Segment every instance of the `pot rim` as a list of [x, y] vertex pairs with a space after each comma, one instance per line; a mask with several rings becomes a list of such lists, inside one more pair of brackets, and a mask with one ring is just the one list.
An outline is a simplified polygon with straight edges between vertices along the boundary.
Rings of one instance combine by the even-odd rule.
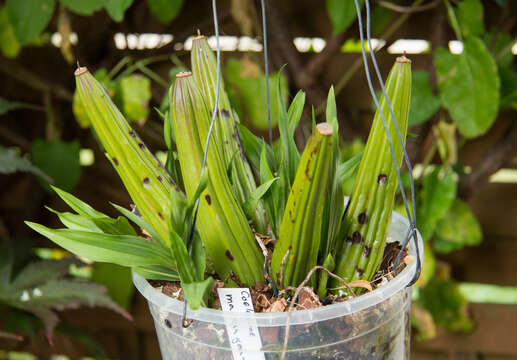
[[[371, 292], [361, 295], [343, 302], [324, 306], [314, 309], [293, 311], [289, 322], [292, 326], [328, 320], [353, 314], [374, 306], [388, 299], [404, 289], [412, 279], [416, 269], [416, 263], [414, 259], [400, 274], [385, 284]], [[200, 308], [194, 311], [188, 306], [187, 313], [187, 319], [223, 324], [230, 319], [254, 319], [258, 327], [286, 326], [288, 312], [242, 314], [224, 312], [220, 310], [208, 308]], [[148, 281], [132, 271], [134, 285], [147, 301], [160, 308], [160, 312], [171, 312], [178, 315], [183, 315], [183, 302], [170, 297], [158, 291], [148, 283]], [[408, 220], [394, 210], [388, 232], [388, 240], [395, 237], [389, 233], [401, 234], [405, 235], [409, 226]], [[421, 262], [424, 258], [424, 245], [420, 234], [417, 230], [418, 246]], [[410, 255], [416, 255], [414, 244], [410, 241], [409, 247]], [[399, 240], [399, 236], [394, 240]]]

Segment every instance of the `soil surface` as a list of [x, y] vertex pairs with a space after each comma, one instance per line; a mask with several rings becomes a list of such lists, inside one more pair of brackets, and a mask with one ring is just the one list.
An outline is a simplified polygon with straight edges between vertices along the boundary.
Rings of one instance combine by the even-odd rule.
[[[392, 280], [395, 274], [394, 268], [394, 263], [398, 255], [401, 251], [401, 246], [398, 242], [386, 243], [382, 262], [372, 281], [359, 280], [348, 283], [348, 287], [354, 290], [355, 294], [351, 294], [344, 296], [330, 295], [325, 298], [321, 299], [317, 294], [312, 287], [305, 286], [300, 288], [288, 287], [274, 294], [271, 284], [267, 284], [260, 282], [250, 288], [255, 312], [282, 312], [289, 311], [290, 306], [294, 300], [293, 310], [303, 310], [316, 308], [322, 306], [345, 301], [353, 297], [372, 291], [377, 288]], [[151, 285], [164, 294], [180, 301], [184, 301], [183, 292], [179, 282], [175, 282], [162, 280], [147, 280]], [[217, 279], [214, 282], [214, 286], [209, 297], [209, 307], [220, 310], [221, 308], [217, 292], [217, 288], [225, 287], [230, 281], [240, 287], [249, 287], [245, 284], [240, 283], [232, 273], [225, 281]], [[402, 271], [413, 259], [408, 254], [408, 250], [404, 249], [402, 255], [402, 259], [397, 272]], [[296, 299], [293, 298], [298, 291]]]

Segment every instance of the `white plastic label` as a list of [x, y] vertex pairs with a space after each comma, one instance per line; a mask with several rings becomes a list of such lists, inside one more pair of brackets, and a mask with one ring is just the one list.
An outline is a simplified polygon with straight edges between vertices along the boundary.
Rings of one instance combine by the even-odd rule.
[[[239, 318], [237, 319], [225, 318], [226, 327], [232, 349], [234, 360], [265, 360], [265, 356], [261, 350], [262, 345], [258, 328], [253, 318]], [[218, 288], [218, 294], [221, 304], [223, 312], [246, 313], [254, 313], [250, 290], [247, 288]]]

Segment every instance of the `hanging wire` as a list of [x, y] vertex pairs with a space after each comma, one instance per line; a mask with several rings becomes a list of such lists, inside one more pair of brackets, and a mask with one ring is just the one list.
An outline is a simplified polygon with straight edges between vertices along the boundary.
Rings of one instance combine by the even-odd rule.
[[[220, 54], [219, 31], [216, 0], [212, 0], [212, 5], [214, 24], [216, 43], [216, 64], [217, 68], [216, 79], [216, 91], [214, 107], [212, 111], [212, 116], [205, 144], [200, 179], [203, 175], [206, 167], [207, 156], [213, 129], [218, 113], [218, 106], [220, 91], [220, 81], [221, 73]], [[199, 207], [199, 197], [196, 201], [195, 210], [192, 224], [189, 235], [189, 255], [191, 255], [194, 241], [194, 237]], [[182, 327], [187, 327], [191, 324], [187, 319], [186, 313], [187, 311], [187, 301], [185, 298], [184, 303], [182, 321]]]
[[[268, 55], [267, 34], [267, 28], [266, 5], [266, 0], [261, 0], [262, 23], [263, 35], [263, 46], [265, 69], [266, 91], [267, 103], [268, 125], [269, 138], [269, 142], [270, 146], [273, 146], [273, 140], [271, 118], [271, 105], [270, 101], [269, 78], [269, 59]], [[267, 279], [272, 288], [273, 294], [276, 297], [278, 294], [278, 289], [274, 281], [271, 280], [269, 276], [265, 279]], [[267, 273], [267, 269], [265, 267], [263, 272]], [[267, 258], [265, 263], [267, 263]]]
[[[367, 58], [364, 40], [364, 34], [361, 10], [358, 0], [354, 0], [358, 19], [362, 55], [364, 64], [365, 72], [370, 92], [381, 117], [385, 129], [396, 174], [407, 215], [410, 225], [407, 233], [402, 245], [402, 249], [406, 247], [411, 237], [413, 237], [416, 250], [417, 268], [413, 278], [407, 286], [412, 286], [420, 276], [421, 268], [421, 262], [416, 229], [416, 220], [414, 188], [414, 183], [412, 173], [412, 169], [397, 122], [378, 67], [374, 50], [371, 43], [370, 12], [369, 0], [365, 0], [367, 23], [367, 39], [368, 47], [376, 73], [379, 82], [391, 116], [394, 123], [399, 141], [403, 151], [405, 161], [409, 171], [411, 188], [412, 213], [410, 212], [404, 188], [401, 179], [400, 172], [398, 168], [392, 141], [387, 122], [374, 90]], [[395, 268], [400, 263], [402, 251], [398, 255], [395, 261]]]
[[269, 77], [269, 63], [268, 58], [267, 35], [267, 28], [266, 13], [266, 9], [265, 0], [261, 0], [262, 21], [263, 35], [263, 47], [264, 53], [265, 73], [266, 87], [267, 109], [268, 122], [269, 142], [270, 146], [273, 146], [273, 140], [271, 118], [271, 107], [270, 100]]

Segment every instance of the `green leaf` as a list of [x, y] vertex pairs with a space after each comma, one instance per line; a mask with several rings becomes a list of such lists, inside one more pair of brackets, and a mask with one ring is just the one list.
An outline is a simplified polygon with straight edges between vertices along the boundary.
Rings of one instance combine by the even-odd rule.
[[201, 278], [204, 278], [204, 274], [206, 269], [206, 254], [204, 246], [202, 242], [201, 238], [197, 232], [194, 235], [192, 250], [192, 255], [191, 255], [194, 265], [196, 269], [197, 273], [202, 275]]
[[440, 167], [436, 167], [431, 173], [424, 178], [423, 182], [423, 186], [417, 208], [418, 227], [423, 239], [428, 240], [433, 234], [435, 230], [437, 222], [445, 215], [451, 206], [456, 196], [457, 182], [457, 175], [451, 170], [445, 170]]
[[69, 193], [63, 190], [58, 188], [59, 187], [52, 186], [52, 188], [63, 201], [75, 211], [79, 214], [86, 217], [97, 218], [109, 218], [108, 216], [96, 210], [86, 203]]
[[451, 280], [448, 274], [442, 274], [438, 273], [426, 286], [419, 291], [418, 303], [430, 312], [435, 323], [451, 331], [461, 331], [466, 332], [473, 329], [473, 324], [468, 315], [468, 303], [466, 299], [460, 291], [457, 283]]
[[390, 22], [392, 18], [392, 11], [382, 6], [374, 6], [371, 16], [371, 30], [372, 36], [379, 36], [384, 30]]
[[[55, 185], [66, 190], [70, 190], [74, 188], [80, 179], [81, 173], [81, 169], [79, 161], [79, 154], [80, 148], [79, 143], [75, 141], [68, 143], [58, 140], [50, 140], [37, 139], [32, 144], [31, 154], [34, 164], [40, 168], [53, 179]], [[49, 189], [47, 184], [44, 186]]]
[[53, 14], [55, 4], [55, 0], [7, 0], [6, 4], [9, 21], [13, 28], [16, 37], [21, 45], [25, 45], [28, 44], [38, 36], [47, 26]]
[[514, 55], [512, 53], [511, 48], [514, 42], [513, 38], [508, 34], [503, 32], [499, 32], [496, 28], [492, 28], [489, 32], [484, 34], [482, 38], [486, 45], [493, 55], [499, 67], [506, 67], [510, 68], [512, 66], [513, 60]]
[[462, 40], [461, 30], [460, 27], [456, 14], [455, 10], [448, 0], [444, 0], [444, 3], [446, 7], [449, 23], [451, 27], [454, 31], [455, 35], [458, 40]]
[[422, 70], [413, 72], [412, 77], [412, 85], [409, 118], [409, 126], [417, 125], [425, 122], [431, 118], [438, 110], [440, 106], [440, 100], [434, 95], [429, 83], [429, 72]]
[[184, 241], [181, 238], [176, 232], [172, 230], [169, 234], [170, 234], [171, 251], [176, 261], [177, 267], [178, 272], [180, 276], [182, 282], [191, 283], [203, 279], [204, 274], [199, 274], [196, 267], [194, 265]]
[[282, 96], [282, 87], [280, 78], [278, 78], [277, 85], [278, 93], [277, 102], [280, 113], [278, 124], [280, 135], [280, 151], [277, 155], [280, 165], [279, 172], [282, 177], [284, 175], [287, 186], [287, 191], [289, 191], [290, 187], [294, 180], [300, 159], [300, 155], [293, 137], [289, 129], [288, 118]]
[[206, 304], [203, 300], [207, 295], [213, 286], [213, 277], [209, 277], [204, 280], [190, 283], [186, 283], [182, 281], [181, 285], [186, 299], [190, 308], [194, 310], [199, 308]]
[[[264, 130], [268, 129], [267, 107], [266, 88], [266, 82], [265, 77], [259, 65], [248, 58], [244, 58], [240, 60], [231, 57], [227, 62], [225, 72], [228, 83], [235, 91], [229, 95], [236, 95], [232, 98], [232, 102], [237, 104], [239, 112], [240, 118], [256, 127], [257, 129]], [[288, 85], [286, 78], [278, 72], [270, 74], [269, 81], [269, 85], [271, 104], [271, 124], [273, 128], [277, 125], [277, 120], [280, 115], [280, 110], [277, 103], [278, 91], [277, 82], [280, 81], [283, 96], [282, 100], [285, 104]]]
[[[19, 52], [21, 47], [14, 33], [13, 27], [9, 22], [8, 15], [6, 7], [2, 6], [0, 9], [0, 49], [2, 53], [5, 57], [12, 58], [16, 57]], [[0, 115], [3, 113], [0, 109]]]
[[334, 137], [337, 138], [339, 129], [338, 126], [337, 112], [337, 108], [333, 86], [332, 86], [329, 91], [327, 99], [326, 112], [326, 122], [332, 125], [333, 127], [334, 133]]
[[[1, 280], [0, 303], [34, 314], [44, 323], [48, 338], [59, 321], [59, 319], [53, 310], [56, 309], [61, 310], [69, 308], [76, 308], [81, 305], [96, 306], [102, 306], [114, 310], [127, 318], [131, 316], [109, 298], [104, 287], [83, 281], [64, 279], [69, 273], [70, 264], [79, 263], [76, 259], [65, 259], [63, 260], [45, 260], [30, 263], [21, 270], [11, 283], [10, 276], [6, 276], [7, 282]], [[2, 259], [0, 259], [2, 274], [11, 274], [13, 265], [12, 257], [7, 255], [7, 261], [2, 264]], [[21, 329], [17, 320], [17, 329]], [[28, 332], [32, 331], [29, 326]], [[24, 330], [28, 330], [26, 325]]]
[[93, 270], [91, 280], [93, 282], [105, 286], [108, 294], [113, 300], [123, 308], [127, 310], [130, 309], [131, 302], [134, 292], [134, 287], [132, 283], [131, 272], [130, 268], [108, 263], [95, 262], [93, 266]]
[[102, 219], [93, 218], [92, 220], [96, 226], [100, 228], [102, 232], [107, 234], [118, 235], [136, 235], [135, 231], [128, 221], [125, 217], [120, 216], [116, 218], [100, 218]]
[[444, 107], [448, 109], [452, 117], [455, 121], [461, 134], [468, 138], [476, 137], [486, 132], [495, 120], [497, 116], [499, 105], [499, 94], [500, 82], [495, 61], [482, 41], [475, 37], [467, 37], [464, 42], [464, 48], [462, 53], [458, 55], [453, 55], [443, 48], [438, 48], [435, 52], [434, 58], [437, 74], [440, 99]]
[[102, 8], [104, 4], [104, 0], [59, 0], [66, 8], [75, 13], [81, 15], [91, 15]]
[[[285, 204], [281, 205], [281, 186], [284, 184], [278, 182], [283, 181], [280, 177], [280, 181], [272, 184], [271, 186], [271, 190], [264, 195], [264, 204], [273, 234], [278, 234], [278, 230], [281, 222], [281, 218]], [[263, 142], [262, 150], [260, 158], [259, 173], [260, 183], [263, 184], [267, 183], [275, 178], [268, 163], [267, 158], [266, 144]]]
[[445, 253], [460, 249], [465, 246], [475, 246], [481, 243], [482, 237], [481, 226], [467, 204], [459, 199], [455, 199], [448, 211], [438, 222], [436, 227], [435, 238], [433, 242], [433, 246], [435, 250], [440, 252]]
[[12, 282], [9, 287], [12, 291], [32, 287], [44, 282], [60, 278], [68, 274], [71, 265], [79, 262], [74, 259], [63, 259], [61, 260], [45, 260], [33, 262], [30, 263], [20, 271]]
[[124, 266], [160, 265], [167, 266], [174, 266], [174, 262], [165, 249], [149, 241], [135, 236], [125, 235], [113, 235], [91, 232], [62, 229], [51, 229], [39, 224], [30, 222], [26, 222], [27, 225], [37, 232], [46, 237], [67, 250], [75, 254], [95, 261], [108, 262]]
[[[107, 296], [105, 288], [93, 283], [83, 282], [72, 280], [52, 280], [38, 286], [39, 295], [34, 296], [34, 290], [29, 296], [28, 301], [16, 303], [16, 307], [29, 311], [41, 309], [55, 308], [60, 309], [75, 308], [79, 305], [98, 306], [106, 307], [116, 311], [122, 314], [127, 314]], [[11, 298], [20, 299], [23, 295], [23, 291], [20, 290], [11, 294]]]
[[251, 217], [252, 214], [254, 214], [259, 203], [259, 202], [273, 184], [273, 183], [280, 178], [276, 177], [262, 184], [255, 189], [250, 195], [245, 204], [243, 204], [243, 209], [248, 217]]
[[146, 222], [143, 218], [128, 210], [127, 209], [113, 203], [111, 205], [117, 209], [121, 213], [138, 226], [142, 229], [146, 231], [153, 239], [159, 242], [164, 245], [166, 245], [166, 243], [158, 234], [152, 227], [151, 225]]
[[57, 215], [64, 226], [71, 230], [77, 230], [84, 231], [97, 232], [102, 233], [102, 231], [90, 218], [80, 215], [75, 214], [68, 212], [59, 212], [54, 210], [49, 207], [45, 207], [50, 211]]
[[131, 75], [122, 78], [120, 81], [119, 86], [120, 91], [117, 91], [117, 96], [119, 96], [122, 104], [122, 109], [124, 113], [130, 121], [141, 121], [146, 119], [149, 114], [149, 101], [151, 98], [151, 83], [149, 78], [139, 75]]
[[339, 182], [342, 183], [355, 176], [362, 156], [362, 152], [354, 156], [343, 163], [339, 164], [337, 169]]
[[134, 0], [103, 0], [106, 9], [111, 18], [117, 22], [121, 22], [123, 19], [125, 11], [130, 7], [133, 1]]
[[461, 32], [464, 37], [471, 36], [478, 36], [484, 33], [483, 10], [483, 5], [480, 0], [463, 0], [458, 4], [457, 11], [457, 17]]
[[45, 207], [50, 211], [58, 215], [61, 221], [68, 229], [93, 232], [103, 233], [115, 235], [137, 235], [129, 223], [127, 219], [121, 216], [115, 219], [106, 216], [101, 218], [94, 217], [90, 217], [83, 215], [79, 215], [67, 212], [59, 212], [54, 210], [49, 207]]
[[187, 206], [187, 214], [193, 210], [196, 202], [207, 187], [208, 186], [209, 176], [209, 170], [207, 167], [201, 176], [201, 177], [194, 193]]
[[[347, 29], [350, 24], [356, 19], [357, 15], [355, 4], [354, 0], [326, 0], [326, 7], [328, 15], [329, 15], [332, 28], [335, 33], [339, 33]], [[364, 0], [358, 0], [361, 7], [364, 5]]]
[[88, 128], [90, 124], [90, 121], [81, 102], [80, 97], [80, 96], [77, 90], [76, 90], [73, 97], [72, 108], [74, 116], [77, 122], [81, 128]]
[[168, 24], [177, 17], [180, 11], [183, 4], [183, 0], [148, 0], [148, 5], [152, 13], [157, 17], [159, 21], [165, 24]]
[[179, 186], [180, 188], [184, 188], [183, 178], [181, 172], [179, 160], [177, 152], [173, 150], [169, 150], [167, 153], [167, 157], [165, 165], [165, 168], [172, 178], [175, 184]]
[[302, 115], [305, 103], [306, 96], [304, 92], [300, 90], [296, 95], [289, 107], [287, 117], [288, 115], [288, 120], [290, 129], [292, 134], [294, 134]]
[[[204, 299], [207, 293], [212, 286], [214, 280], [210, 277], [204, 280], [204, 266], [198, 267], [190, 257], [186, 246], [183, 240], [170, 228], [170, 238], [171, 250], [176, 260], [177, 268], [181, 281], [181, 285], [184, 292], [185, 298], [191, 308], [196, 309], [203, 305], [204, 305]], [[198, 248], [196, 257], [199, 257], [199, 246], [201, 246], [201, 242], [198, 238]]]
[[47, 181], [52, 182], [53, 180], [40, 169], [32, 164], [29, 160], [25, 158], [20, 156], [16, 150], [11, 148], [5, 148], [0, 145], [0, 174], [11, 174], [17, 172], [29, 172], [41, 177]]
[[[262, 149], [263, 144], [263, 140], [255, 135], [244, 125], [238, 123], [237, 126], [243, 149], [252, 166], [256, 169], [260, 169], [260, 160]], [[271, 168], [276, 168], [274, 153], [272, 149], [268, 144], [264, 144], [266, 153], [267, 162]]]
[[177, 271], [171, 268], [162, 266], [154, 265], [146, 266], [133, 267], [134, 271], [145, 279], [158, 280], [179, 281], [180, 279]]
[[[209, 171], [207, 167], [203, 173], [194, 193], [187, 206], [183, 209], [176, 206], [171, 207], [171, 219], [176, 219], [176, 223], [172, 223], [172, 227], [176, 233], [180, 235], [186, 244], [190, 239], [192, 226], [194, 219], [194, 213], [197, 201], [201, 196], [203, 192], [207, 189], [209, 181]], [[171, 202], [176, 203], [174, 197]]]

